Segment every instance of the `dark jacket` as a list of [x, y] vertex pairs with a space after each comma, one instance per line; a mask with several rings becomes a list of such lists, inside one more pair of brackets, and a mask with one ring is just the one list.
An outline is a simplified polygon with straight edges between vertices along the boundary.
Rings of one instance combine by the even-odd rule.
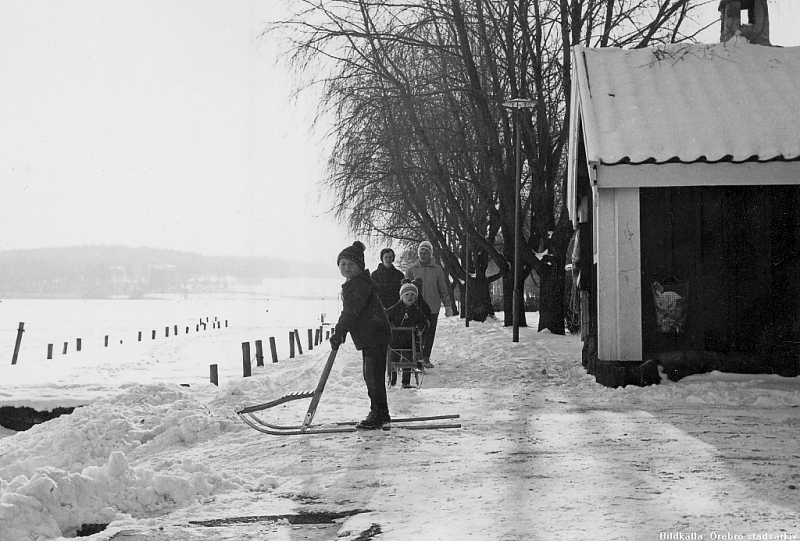
[[384, 309], [378, 296], [378, 287], [370, 275], [366, 269], [342, 285], [343, 310], [335, 327], [335, 333], [343, 339], [350, 333], [354, 344], [357, 350], [361, 350], [367, 347], [379, 344], [388, 345], [391, 341], [391, 328]]
[[379, 297], [385, 309], [389, 308], [399, 301], [399, 293], [401, 282], [404, 278], [404, 274], [395, 267], [387, 268], [384, 264], [379, 264], [378, 268], [372, 272], [371, 278], [377, 283], [379, 290]]
[[[392, 327], [414, 327], [423, 332], [430, 323], [428, 315], [418, 303], [413, 303], [407, 307], [401, 300], [386, 310], [387, 316]], [[397, 348], [411, 348], [411, 341], [409, 331], [401, 332], [393, 333], [393, 339], [391, 345]]]

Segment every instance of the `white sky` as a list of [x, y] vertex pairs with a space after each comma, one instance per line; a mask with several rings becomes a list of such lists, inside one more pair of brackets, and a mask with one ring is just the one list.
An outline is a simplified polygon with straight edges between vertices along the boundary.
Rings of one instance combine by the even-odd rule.
[[267, 255], [297, 259], [332, 258], [353, 239], [325, 213], [331, 205], [317, 196], [324, 165], [320, 139], [311, 135], [314, 102], [295, 104], [290, 98], [292, 80], [285, 69], [275, 65], [276, 52], [256, 37], [269, 18], [278, 16], [280, 3], [243, 0], [29, 1], [4, 1], [0, 9], [0, 171], [3, 207], [0, 217], [0, 249], [77, 245], [97, 243], [180, 249], [214, 255]]
[[[298, 103], [291, 102], [292, 77], [275, 61], [276, 51], [255, 38], [268, 19], [278, 16], [283, 2], [251, 0], [4, 0], [0, 8], [0, 198], [0, 250], [101, 243], [179, 249], [213, 255], [264, 255], [311, 261], [330, 261], [353, 238], [327, 214], [331, 196], [318, 197], [325, 158], [320, 134], [312, 134], [310, 126], [315, 110], [313, 96], [307, 95]], [[770, 2], [773, 44], [800, 45], [800, 7], [790, 0]], [[374, 268], [381, 245], [369, 245], [368, 264]], [[717, 19], [717, 0], [707, 4], [709, 22]], [[713, 25], [704, 41], [718, 40], [718, 25]]]

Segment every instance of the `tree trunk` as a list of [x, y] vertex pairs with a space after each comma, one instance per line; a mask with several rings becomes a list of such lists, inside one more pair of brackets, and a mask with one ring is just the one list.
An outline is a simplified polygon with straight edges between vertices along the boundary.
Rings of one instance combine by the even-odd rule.
[[[491, 300], [491, 285], [489, 281], [484, 278], [469, 278], [469, 293], [468, 297], [469, 309], [469, 317], [470, 321], [484, 322], [489, 315], [494, 315], [494, 310]], [[463, 284], [459, 289], [463, 296]], [[463, 319], [464, 314], [460, 315]]]
[[540, 276], [540, 312], [538, 330], [548, 329], [554, 334], [565, 335], [565, 320], [564, 301], [566, 253], [572, 233], [572, 224], [566, 216], [562, 215], [555, 232], [547, 244], [548, 252], [552, 256], [546, 256], [542, 262]]

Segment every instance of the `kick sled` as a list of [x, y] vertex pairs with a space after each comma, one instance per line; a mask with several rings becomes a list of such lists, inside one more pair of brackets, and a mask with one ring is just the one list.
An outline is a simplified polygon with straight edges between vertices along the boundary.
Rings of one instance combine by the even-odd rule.
[[389, 346], [387, 350], [387, 381], [389, 385], [395, 385], [402, 375], [404, 371], [410, 373], [408, 377], [410, 381], [410, 375], [414, 376], [416, 387], [421, 388], [425, 373], [422, 360], [423, 354], [423, 343], [422, 332], [413, 327], [391, 327], [393, 337], [399, 337], [406, 333], [408, 334], [408, 340], [401, 341], [411, 346], [406, 348]]
[[[303, 391], [288, 394], [266, 403], [246, 407], [236, 412], [243, 421], [252, 428], [260, 432], [273, 435], [282, 435], [322, 434], [356, 432], [356, 421], [334, 423], [327, 425], [312, 425], [315, 413], [334, 363], [337, 351], [333, 349], [328, 358], [317, 386], [313, 391]], [[271, 409], [285, 403], [304, 399], [312, 399], [303, 421], [300, 425], [280, 425], [272, 424], [258, 417], [255, 413]], [[459, 414], [451, 415], [399, 418], [393, 418], [390, 424], [392, 428], [414, 429], [418, 430], [433, 429], [461, 428], [461, 423], [441, 423], [436, 421], [459, 419]], [[384, 430], [389, 429], [388, 425]]]

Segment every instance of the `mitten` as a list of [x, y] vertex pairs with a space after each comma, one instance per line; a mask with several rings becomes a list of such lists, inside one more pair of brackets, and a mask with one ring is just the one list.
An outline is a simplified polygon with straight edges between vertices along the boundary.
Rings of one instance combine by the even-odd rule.
[[335, 333], [330, 336], [329, 342], [330, 340], [331, 349], [335, 351], [336, 350], [338, 350], [341, 344], [344, 343], [344, 337]]

